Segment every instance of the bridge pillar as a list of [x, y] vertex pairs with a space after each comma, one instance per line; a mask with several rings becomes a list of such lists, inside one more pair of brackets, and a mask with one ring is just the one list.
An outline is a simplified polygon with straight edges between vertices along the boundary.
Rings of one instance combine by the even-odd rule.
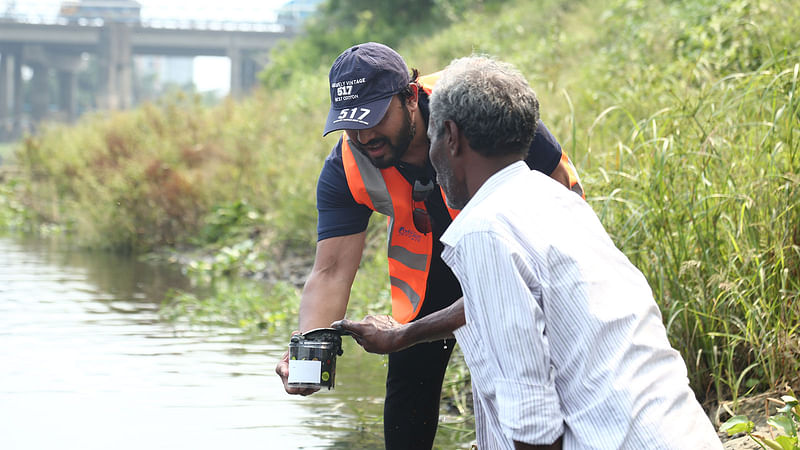
[[260, 70], [259, 64], [253, 59], [252, 54], [250, 56], [243, 58], [242, 77], [242, 87], [244, 92], [249, 92], [257, 85], [257, 76]]
[[37, 62], [28, 63], [33, 71], [33, 77], [31, 81], [31, 90], [30, 94], [31, 108], [31, 114], [34, 124], [38, 124], [41, 121], [46, 118], [49, 106], [49, 69], [41, 63]]
[[97, 106], [101, 109], [115, 109], [117, 105], [116, 92], [116, 72], [114, 69], [116, 65], [113, 39], [114, 35], [111, 30], [110, 26], [106, 26], [101, 33], [101, 37], [97, 52], [98, 78]]
[[58, 107], [58, 119], [70, 122], [74, 121], [77, 117], [77, 73], [86, 67], [85, 62], [78, 53], [69, 53], [61, 51], [51, 51], [47, 51], [47, 66], [57, 75], [58, 89], [57, 105]]
[[22, 112], [23, 108], [21, 64], [22, 60], [20, 48], [10, 49], [3, 49], [0, 61], [0, 140], [12, 139], [20, 135], [22, 124]]
[[257, 83], [257, 76], [262, 67], [252, 54], [248, 54], [235, 47], [230, 47], [227, 53], [231, 61], [231, 84], [230, 95], [236, 98], [240, 98], [255, 87]]
[[11, 67], [9, 63], [9, 53], [5, 51], [0, 55], [0, 140], [3, 140], [10, 132], [9, 107], [9, 100], [12, 93], [13, 86], [11, 84], [13, 77], [10, 71]]
[[241, 49], [235, 46], [230, 46], [227, 51], [227, 54], [230, 59], [231, 65], [230, 91], [229, 95], [234, 98], [239, 98], [242, 94], [242, 54]]
[[58, 70], [59, 98], [59, 109], [62, 113], [68, 122], [73, 122], [77, 116], [77, 105], [75, 92], [77, 88], [77, 77], [75, 71], [65, 70]]
[[112, 110], [128, 108], [132, 105], [132, 63], [131, 30], [126, 24], [110, 23], [103, 28], [101, 40], [98, 50], [99, 82], [99, 90], [97, 102], [99, 108]]
[[12, 63], [13, 82], [12, 119], [12, 125], [11, 136], [15, 138], [21, 136], [23, 125], [22, 121], [23, 105], [23, 90], [22, 67], [22, 56], [21, 51], [14, 52]]
[[131, 28], [126, 24], [116, 24], [118, 30], [119, 36], [117, 52], [118, 52], [118, 86], [120, 101], [120, 108], [127, 109], [133, 107], [133, 53], [131, 41]]

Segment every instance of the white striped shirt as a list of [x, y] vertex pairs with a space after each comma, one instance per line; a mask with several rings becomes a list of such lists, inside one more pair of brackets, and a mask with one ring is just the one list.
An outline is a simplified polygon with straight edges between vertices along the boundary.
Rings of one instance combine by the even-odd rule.
[[479, 449], [514, 449], [513, 441], [547, 445], [563, 434], [563, 449], [721, 449], [721, 443], [689, 387], [685, 365], [679, 353], [670, 346], [659, 310], [643, 274], [617, 249], [588, 204], [556, 182], [519, 161], [494, 175], [482, 186], [440, 239], [446, 245], [442, 256], [459, 279], [464, 292], [466, 325], [455, 331], [471, 373]]

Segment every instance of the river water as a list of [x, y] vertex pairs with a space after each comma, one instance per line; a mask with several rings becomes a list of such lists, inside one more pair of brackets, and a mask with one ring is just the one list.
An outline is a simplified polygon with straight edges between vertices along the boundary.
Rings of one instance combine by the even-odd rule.
[[385, 367], [380, 356], [365, 354], [348, 337], [337, 365], [336, 389], [305, 397], [287, 396], [273, 370], [285, 348], [289, 329], [262, 336], [245, 336], [232, 329], [178, 328], [159, 319], [158, 308], [168, 289], [191, 289], [177, 268], [141, 263], [129, 258], [67, 250], [59, 244], [0, 237], [0, 450], [55, 449], [350, 449], [382, 448], [382, 402]]

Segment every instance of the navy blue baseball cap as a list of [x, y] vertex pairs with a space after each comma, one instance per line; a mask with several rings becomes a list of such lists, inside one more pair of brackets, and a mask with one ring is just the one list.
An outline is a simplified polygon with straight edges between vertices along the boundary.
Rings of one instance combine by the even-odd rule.
[[343, 52], [335, 61], [331, 68], [329, 75], [331, 106], [322, 136], [336, 130], [357, 129], [366, 129], [377, 125], [384, 116], [393, 96], [403, 90], [410, 82], [409, 70], [402, 57], [390, 47], [378, 43], [368, 42], [351, 47]]

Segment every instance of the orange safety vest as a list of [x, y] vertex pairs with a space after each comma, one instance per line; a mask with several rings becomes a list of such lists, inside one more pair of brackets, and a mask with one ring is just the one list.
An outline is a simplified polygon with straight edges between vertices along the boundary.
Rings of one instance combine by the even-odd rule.
[[[376, 168], [365, 154], [351, 149], [347, 133], [342, 134], [342, 155], [344, 170], [349, 188], [356, 202], [388, 217], [388, 257], [392, 304], [392, 315], [399, 323], [407, 323], [417, 317], [424, 301], [432, 256], [433, 240], [432, 233], [423, 234], [417, 230], [413, 222], [412, 186], [395, 167], [380, 169]], [[437, 72], [433, 74], [418, 78], [418, 82], [428, 96], [442, 72]], [[577, 173], [565, 153], [562, 152], [562, 160], [566, 159], [571, 170], [569, 185], [579, 187]], [[455, 218], [459, 211], [448, 207], [451, 218]], [[425, 208], [424, 203], [419, 201], [421, 207]], [[443, 200], [446, 195], [442, 192]]]
[[[388, 216], [388, 255], [393, 317], [400, 323], [407, 323], [417, 316], [424, 301], [432, 254], [433, 233], [424, 234], [418, 231], [413, 222], [412, 186], [395, 167], [377, 169], [365, 154], [351, 150], [346, 133], [342, 138], [342, 158], [347, 182], [355, 201], [368, 207], [373, 210]], [[448, 208], [451, 218], [455, 217], [459, 211]], [[419, 202], [418, 207], [425, 208], [424, 202]]]

